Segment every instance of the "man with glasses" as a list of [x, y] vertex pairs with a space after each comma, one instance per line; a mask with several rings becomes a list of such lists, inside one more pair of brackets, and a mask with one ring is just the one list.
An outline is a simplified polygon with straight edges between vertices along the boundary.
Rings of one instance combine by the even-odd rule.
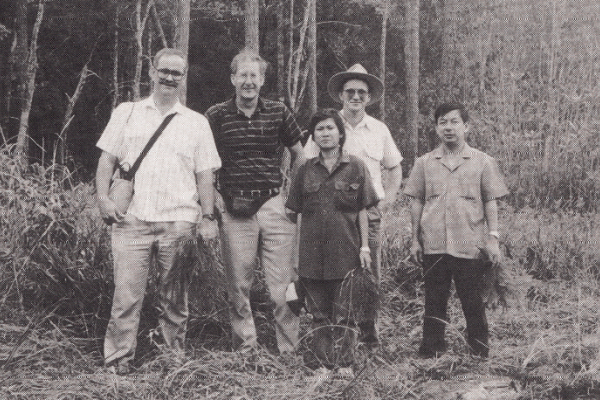
[[[366, 69], [360, 64], [355, 64], [346, 71], [335, 74], [328, 82], [328, 91], [331, 97], [337, 102], [341, 102], [343, 106], [340, 114], [344, 122], [346, 137], [344, 148], [348, 153], [359, 157], [366, 165], [379, 200], [379, 204], [368, 209], [369, 229], [369, 245], [372, 260], [371, 267], [376, 283], [379, 285], [381, 277], [381, 242], [382, 238], [381, 223], [382, 212], [387, 211], [394, 202], [402, 181], [402, 169], [400, 163], [403, 159], [386, 125], [382, 122], [366, 114], [366, 107], [381, 100], [383, 92], [383, 83], [375, 76], [367, 73]], [[359, 323], [361, 331], [359, 340], [373, 348], [377, 348], [379, 341], [375, 314], [369, 320]], [[319, 149], [313, 141], [309, 140], [305, 148], [306, 158], [317, 157]], [[383, 183], [382, 174], [382, 168], [387, 171], [387, 179]]]
[[281, 168], [284, 147], [290, 149], [294, 171], [303, 160], [303, 150], [300, 141], [302, 133], [292, 113], [283, 103], [266, 99], [259, 96], [264, 83], [267, 64], [254, 50], [245, 49], [233, 58], [231, 65], [231, 82], [235, 89], [235, 95], [227, 101], [213, 106], [206, 112], [223, 165], [217, 176], [218, 189], [225, 203], [221, 214], [221, 226], [222, 248], [228, 283], [228, 299], [232, 330], [233, 348], [250, 354], [259, 346], [249, 298], [257, 256], [264, 271], [265, 279], [274, 308], [275, 328], [278, 350], [286, 358], [291, 358], [298, 341], [299, 319], [290, 309], [286, 302], [285, 293], [288, 284], [295, 279], [296, 225], [286, 215], [280, 188], [283, 182]]
[[[165, 345], [179, 361], [183, 357], [188, 313], [188, 275], [177, 263], [177, 253], [183, 243], [194, 243], [197, 220], [200, 235], [205, 239], [214, 239], [219, 231], [213, 214], [214, 204], [213, 173], [221, 164], [207, 118], [179, 103], [182, 77], [186, 74], [186, 57], [180, 50], [165, 48], [156, 54], [149, 72], [153, 88], [151, 96], [141, 101], [121, 103], [114, 111], [97, 145], [102, 151], [98, 164], [96, 178], [98, 203], [103, 220], [112, 226], [111, 238], [115, 288], [111, 313], [104, 342], [105, 365], [121, 374], [129, 373], [134, 356], [141, 309], [145, 292], [151, 259], [156, 258], [159, 274], [159, 326]], [[114, 169], [126, 169], [133, 165], [150, 139], [167, 120], [168, 123], [135, 172], [133, 197], [126, 213], [120, 212], [108, 194]]]

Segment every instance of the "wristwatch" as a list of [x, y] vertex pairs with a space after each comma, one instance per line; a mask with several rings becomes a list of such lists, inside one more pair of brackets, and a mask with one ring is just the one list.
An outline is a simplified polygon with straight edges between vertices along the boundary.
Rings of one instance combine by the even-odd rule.
[[204, 219], [208, 219], [210, 221], [215, 221], [216, 217], [215, 214], [211, 213], [209, 214], [203, 214], [202, 217]]

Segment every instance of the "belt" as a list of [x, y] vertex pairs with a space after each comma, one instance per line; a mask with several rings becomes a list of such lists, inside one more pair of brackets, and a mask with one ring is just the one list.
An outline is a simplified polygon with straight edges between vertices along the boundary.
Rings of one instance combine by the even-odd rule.
[[255, 198], [266, 197], [272, 197], [280, 193], [279, 188], [273, 188], [271, 189], [261, 189], [263, 190], [257, 189], [258, 190], [252, 189], [245, 189], [241, 190], [237, 189], [227, 189], [223, 191], [230, 196], [235, 196]]

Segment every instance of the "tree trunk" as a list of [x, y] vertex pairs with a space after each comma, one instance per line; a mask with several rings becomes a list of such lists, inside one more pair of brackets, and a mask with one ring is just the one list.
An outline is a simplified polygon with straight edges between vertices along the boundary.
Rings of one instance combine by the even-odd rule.
[[118, 104], [119, 100], [119, 83], [118, 79], [119, 63], [119, 24], [120, 6], [118, 2], [115, 6], [115, 26], [114, 35], [113, 58], [113, 87], [114, 89], [112, 103], [112, 109], [114, 110]]
[[155, 2], [153, 2], [151, 8], [152, 16], [155, 21], [156, 26], [161, 40], [162, 45], [164, 48], [168, 47], [168, 43], [161, 22], [157, 11], [156, 8]]
[[285, 98], [285, 32], [285, 1], [281, 0], [277, 3], [277, 87], [278, 99], [283, 102]]
[[245, 7], [245, 46], [249, 48], [258, 52], [260, 50], [259, 47], [259, 0], [246, 0]]
[[73, 94], [69, 99], [69, 102], [63, 120], [61, 131], [59, 134], [59, 143], [58, 141], [59, 149], [58, 153], [59, 155], [59, 163], [62, 165], [66, 165], [67, 161], [67, 131], [72, 121], [74, 108], [86, 82], [87, 78], [91, 73], [88, 68], [91, 57], [91, 54], [90, 57], [82, 69], [80, 73], [79, 81]]
[[451, 94], [453, 86], [452, 80], [457, 58], [456, 49], [457, 37], [457, 23], [459, 0], [445, 0], [443, 8], [442, 57], [441, 73], [439, 74], [440, 80], [441, 96], [445, 97]]
[[385, 108], [386, 82], [386, 52], [387, 34], [387, 30], [389, 11], [389, 0], [383, 0], [382, 26], [381, 30], [380, 53], [380, 78], [383, 84], [383, 92], [382, 97], [380, 103], [380, 119], [385, 122], [386, 113]]
[[419, 80], [419, 66], [420, 62], [419, 51], [419, 0], [408, 0], [406, 3], [406, 18], [407, 26], [404, 53], [405, 51], [407, 88], [407, 101], [408, 105], [407, 116], [407, 132], [410, 138], [413, 156], [416, 158], [418, 154], [418, 125], [419, 113], [418, 102]]
[[136, 5], [136, 30], [135, 34], [136, 52], [136, 61], [133, 92], [134, 96], [134, 101], [138, 101], [140, 98], [140, 90], [141, 78], [143, 63], [143, 36], [146, 24], [150, 13], [150, 9], [155, 0], [148, 0], [143, 17], [142, 16], [142, 0], [137, 0]]
[[308, 38], [307, 42], [308, 46], [308, 66], [307, 93], [310, 115], [314, 114], [317, 110], [317, 68], [316, 63], [317, 43], [316, 12], [316, 4], [317, 0], [309, 0], [309, 19]]
[[[182, 51], [185, 55], [186, 63], [188, 62], [189, 42], [191, 7], [191, 0], [178, 0], [177, 21], [176, 33], [174, 43], [174, 47]], [[187, 85], [187, 73], [180, 83], [181, 87], [180, 96], [180, 100], [182, 104], [186, 105]]]
[[38, 9], [36, 20], [33, 28], [27, 61], [26, 72], [26, 85], [21, 112], [19, 128], [17, 139], [16, 154], [17, 159], [20, 165], [26, 165], [28, 150], [29, 139], [28, 130], [29, 117], [31, 109], [33, 97], [35, 90], [35, 83], [37, 68], [37, 41], [40, 27], [43, 19], [44, 11], [44, 0], [39, 0]]
[[15, 117], [20, 112], [22, 104], [22, 100], [25, 94], [27, 77], [26, 77], [28, 49], [27, 0], [18, 0], [15, 9], [15, 25], [14, 36], [9, 59], [9, 75], [7, 78], [7, 91], [9, 94], [6, 105], [6, 112], [9, 136], [17, 134], [18, 130], [18, 126], [11, 117]]
[[[297, 112], [299, 108], [306, 83], [306, 80], [301, 80], [300, 75], [301, 65], [304, 58], [304, 45], [308, 28], [308, 25], [310, 13], [310, 2], [313, 0], [307, 0], [302, 25], [300, 29], [300, 36], [298, 46], [295, 51], [291, 51], [291, 55], [293, 68], [293, 75], [291, 79], [290, 101], [290, 105], [293, 111]], [[309, 71], [305, 70], [304, 76]]]
[[294, 0], [289, 0], [288, 30], [288, 38], [289, 56], [287, 66], [286, 93], [288, 103], [292, 108], [292, 72], [294, 56]]

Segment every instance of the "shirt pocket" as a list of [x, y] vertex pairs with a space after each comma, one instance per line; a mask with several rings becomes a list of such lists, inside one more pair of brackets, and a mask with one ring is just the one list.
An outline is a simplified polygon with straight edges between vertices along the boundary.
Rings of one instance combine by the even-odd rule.
[[319, 190], [321, 186], [319, 182], [309, 181], [305, 181], [303, 187], [303, 213], [313, 213], [319, 210]]
[[440, 178], [435, 177], [427, 180], [426, 185], [425, 198], [425, 202], [434, 200], [439, 197], [443, 194], [446, 188], [447, 182]]
[[355, 212], [359, 211], [359, 193], [360, 183], [356, 182], [351, 183], [343, 181], [335, 181], [335, 193], [334, 197], [335, 203], [336, 208], [342, 211], [351, 212]]
[[381, 139], [375, 137], [368, 141], [364, 145], [364, 150], [367, 157], [379, 163], [382, 161], [384, 152], [383, 149], [383, 143]]
[[481, 188], [480, 179], [478, 175], [475, 171], [469, 171], [461, 174], [459, 182], [460, 183], [459, 194], [462, 198], [468, 201], [475, 202], [482, 202], [481, 192]]
[[460, 182], [459, 195], [461, 204], [460, 205], [469, 228], [473, 231], [483, 224], [484, 218], [483, 203], [481, 195], [481, 186], [477, 174], [469, 173], [460, 177]]

